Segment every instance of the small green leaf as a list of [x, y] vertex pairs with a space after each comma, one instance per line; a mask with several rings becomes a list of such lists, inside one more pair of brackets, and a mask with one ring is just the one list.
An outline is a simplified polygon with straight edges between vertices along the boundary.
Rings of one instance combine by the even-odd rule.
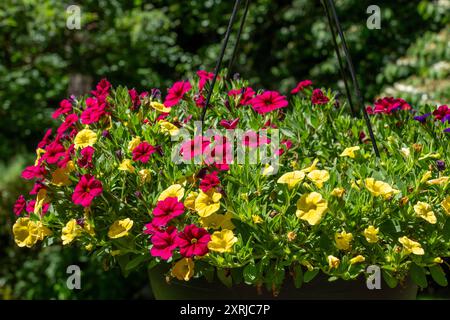
[[248, 284], [255, 284], [257, 279], [257, 268], [253, 261], [245, 267], [243, 271], [244, 281]]
[[442, 233], [444, 240], [450, 240], [450, 218], [447, 218], [445, 225], [444, 225], [441, 233]]
[[410, 274], [412, 279], [416, 284], [422, 288], [426, 288], [428, 285], [427, 279], [426, 277], [426, 273], [424, 268], [419, 266], [414, 263], [411, 266], [410, 270]]
[[232, 286], [232, 281], [231, 272], [228, 271], [224, 269], [217, 269], [217, 275], [220, 280], [226, 287], [231, 288]]
[[133, 269], [137, 268], [137, 267], [148, 259], [150, 259], [150, 256], [148, 255], [143, 254], [136, 257], [128, 262], [125, 267], [125, 271], [130, 271]]
[[294, 275], [294, 284], [296, 288], [301, 288], [303, 281], [303, 271], [301, 266], [297, 264], [297, 265], [294, 266], [294, 271], [293, 269]]
[[398, 281], [390, 272], [386, 270], [382, 270], [382, 272], [383, 278], [386, 283], [390, 288], [394, 288], [397, 286], [398, 282]]
[[320, 270], [319, 269], [315, 269], [311, 271], [309, 271], [309, 270], [304, 273], [304, 277], [303, 279], [305, 283], [308, 283], [314, 279], [318, 274]]
[[448, 280], [447, 282], [446, 276], [444, 271], [440, 265], [435, 265], [431, 267], [429, 267], [429, 268], [431, 275], [434, 281], [441, 286], [445, 287], [446, 286], [448, 285]]

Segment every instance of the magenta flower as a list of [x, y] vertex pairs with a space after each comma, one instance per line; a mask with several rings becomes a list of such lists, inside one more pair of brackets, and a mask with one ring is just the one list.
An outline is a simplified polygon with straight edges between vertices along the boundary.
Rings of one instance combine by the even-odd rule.
[[69, 161], [71, 161], [73, 154], [74, 156], [75, 150], [75, 145], [73, 144], [71, 144], [64, 154], [62, 158], [57, 164], [58, 168], [66, 168], [67, 165]]
[[156, 151], [155, 147], [149, 144], [148, 142], [144, 141], [139, 144], [136, 148], [134, 148], [132, 152], [133, 156], [133, 161], [139, 161], [145, 164], [149, 161], [151, 155]]
[[198, 72], [197, 70], [197, 75], [199, 78], [199, 91], [202, 91], [204, 87], [204, 86], [207, 82], [208, 81], [213, 79], [214, 75], [214, 74], [203, 70], [199, 70]]
[[167, 107], [172, 107], [178, 104], [185, 94], [186, 93], [191, 90], [192, 87], [189, 81], [181, 81], [174, 83], [172, 87], [168, 90], [168, 94], [163, 104]]
[[293, 143], [289, 140], [283, 140], [282, 142], [281, 140], [281, 145], [285, 147], [284, 148], [280, 148], [277, 152], [277, 155], [281, 156], [286, 151], [292, 148]]
[[54, 164], [58, 162], [60, 158], [64, 156], [66, 151], [66, 150], [62, 144], [61, 144], [57, 141], [55, 141], [48, 145], [45, 150], [46, 150], [45, 154], [41, 158], [46, 161], [49, 164]]
[[87, 174], [82, 176], [79, 182], [75, 188], [74, 192], [72, 196], [72, 200], [74, 204], [81, 205], [84, 207], [89, 207], [94, 199], [98, 196], [102, 194], [103, 191], [102, 187], [102, 183], [93, 176], [91, 175]]
[[450, 116], [450, 108], [446, 105], [441, 105], [443, 106], [439, 106], [434, 112], [433, 110], [433, 115], [434, 115], [436, 120], [440, 120], [441, 122], [445, 122], [447, 117]]
[[36, 179], [43, 179], [46, 172], [45, 167], [39, 165], [37, 166], [29, 166], [24, 169], [21, 175], [22, 177], [23, 178], [27, 180]]
[[80, 153], [82, 158], [78, 159], [78, 166], [81, 168], [92, 168], [93, 166], [92, 160], [95, 150], [93, 147], [90, 146], [83, 148]]
[[180, 254], [184, 257], [202, 256], [208, 253], [208, 244], [211, 239], [210, 235], [205, 229], [196, 227], [196, 225], [192, 224], [186, 226], [183, 231], [178, 234], [176, 241], [177, 246], [180, 248]]
[[235, 89], [231, 90], [228, 92], [228, 96], [237, 97], [239, 97], [238, 105], [244, 106], [247, 105], [251, 104], [251, 100], [253, 99], [255, 95], [255, 91], [250, 87], [244, 87], [246, 88], [239, 89]]
[[81, 117], [81, 122], [84, 124], [90, 124], [98, 122], [106, 113], [106, 105], [104, 101], [99, 98], [94, 98], [90, 97], [85, 100], [86, 105], [86, 109], [82, 112]]
[[52, 115], [52, 118], [56, 119], [61, 115], [67, 114], [71, 112], [72, 112], [72, 104], [69, 100], [65, 99], [60, 102], [60, 106], [57, 110], [56, 109]]
[[301, 91], [302, 91], [307, 87], [313, 86], [312, 85], [312, 81], [310, 80], [302, 80], [304, 81], [300, 81], [294, 89], [292, 89], [291, 93], [292, 95], [296, 94]]
[[[32, 200], [27, 203], [26, 210], [27, 213], [33, 213], [35, 208], [36, 202], [36, 200]], [[42, 215], [46, 214], [48, 212], [49, 208], [50, 205], [48, 203], [44, 203], [42, 206]]]
[[227, 120], [224, 119], [219, 122], [220, 125], [226, 129], [235, 129], [237, 126], [240, 119], [239, 118], [235, 118], [237, 119]]
[[390, 97], [384, 97], [386, 98], [379, 99], [374, 102], [374, 106], [368, 106], [366, 109], [369, 114], [375, 114], [380, 113], [387, 114], [391, 114], [396, 111], [401, 110], [410, 110], [412, 109], [410, 105], [403, 99]]
[[41, 181], [36, 181], [32, 189], [29, 193], [31, 195], [37, 195], [41, 189], [45, 189], [45, 184]]
[[132, 89], [128, 90], [128, 91], [132, 104], [132, 110], [136, 110], [140, 105], [141, 103], [140, 99], [140, 95], [138, 93], [135, 89]]
[[220, 181], [218, 177], [218, 173], [219, 172], [215, 171], [213, 173], [207, 174], [201, 179], [200, 186], [199, 186], [202, 191], [206, 193], [206, 192], [220, 184]]
[[194, 140], [189, 140], [185, 142], [181, 145], [180, 153], [185, 161], [188, 161], [198, 156], [202, 155], [205, 149], [209, 146], [211, 142], [209, 140], [202, 136], [195, 136]]
[[108, 94], [110, 89], [111, 85], [107, 80], [108, 79], [103, 78], [96, 86], [96, 90], [90, 92], [93, 94], [93, 95], [101, 100], [104, 100]]
[[178, 231], [174, 226], [170, 226], [165, 230], [161, 232], [156, 232], [151, 236], [151, 241], [153, 245], [149, 253], [154, 257], [160, 257], [161, 259], [168, 260], [172, 256], [173, 252], [177, 246], [176, 242]]
[[311, 100], [313, 105], [324, 105], [328, 103], [329, 102], [329, 98], [323, 93], [321, 89], [314, 89], [312, 95]]
[[14, 206], [13, 211], [16, 216], [19, 216], [25, 209], [27, 204], [25, 199], [23, 195], [20, 195], [16, 202], [15, 202]]
[[177, 197], [169, 197], [164, 200], [158, 201], [157, 205], [153, 211], [154, 218], [152, 222], [154, 225], [161, 226], [166, 226], [168, 222], [174, 218], [183, 214], [184, 212], [184, 204], [178, 201]]
[[223, 165], [227, 165], [233, 163], [233, 144], [228, 141], [225, 136], [215, 136], [214, 140], [215, 144], [214, 145], [210, 144], [203, 152], [204, 158], [204, 162], [209, 165], [216, 164]]
[[39, 142], [37, 147], [40, 148], [44, 149], [49, 143], [51, 143], [50, 137], [52, 133], [52, 129], [48, 129], [45, 134], [42, 140]]
[[62, 135], [76, 123], [79, 119], [77, 115], [75, 114], [71, 114], [67, 116], [64, 121], [57, 130], [57, 134], [60, 136]]
[[264, 144], [268, 144], [272, 141], [270, 139], [263, 135], [263, 136], [256, 132], [252, 130], [248, 130], [243, 136], [243, 139], [242, 144], [247, 147], [256, 148]]
[[280, 108], [288, 107], [288, 102], [285, 96], [280, 95], [277, 91], [265, 91], [265, 92], [257, 96], [250, 101], [252, 107], [256, 112], [260, 114], [264, 114]]

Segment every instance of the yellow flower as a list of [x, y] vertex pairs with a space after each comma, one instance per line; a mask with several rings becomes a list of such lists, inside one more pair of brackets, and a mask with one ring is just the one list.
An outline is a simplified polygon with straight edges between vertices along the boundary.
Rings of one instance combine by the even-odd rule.
[[182, 258], [175, 264], [171, 271], [172, 276], [176, 277], [179, 280], [189, 281], [191, 279], [194, 274], [194, 268], [195, 266], [193, 260], [190, 258]]
[[340, 259], [332, 255], [329, 255], [327, 258], [328, 263], [330, 268], [338, 268], [338, 267], [340, 263]]
[[124, 159], [118, 167], [118, 168], [120, 171], [124, 171], [128, 172], [133, 173], [135, 172], [135, 168], [133, 167], [132, 162], [130, 159]]
[[343, 231], [343, 232], [335, 234], [335, 239], [336, 247], [340, 250], [349, 250], [351, 246], [350, 243], [353, 239], [353, 237], [352, 233], [346, 233], [346, 231]]
[[42, 212], [40, 212], [44, 204], [50, 202], [49, 198], [47, 197], [47, 193], [46, 189], [41, 189], [38, 193], [36, 198], [36, 202], [34, 208], [34, 213], [38, 215], [41, 213]]
[[450, 196], [447, 196], [441, 203], [441, 205], [446, 213], [446, 214], [450, 215]]
[[41, 160], [42, 154], [43, 156], [46, 152], [47, 151], [41, 148], [38, 148], [36, 151], [36, 156], [35, 165], [36, 167], [39, 163], [40, 158]]
[[275, 168], [272, 166], [268, 164], [267, 163], [262, 173], [263, 176], [273, 175], [271, 174], [274, 172]]
[[365, 181], [366, 188], [375, 196], [381, 196], [386, 199], [388, 199], [395, 194], [399, 193], [400, 191], [391, 187], [389, 184], [382, 181], [377, 181], [373, 178], [366, 178]]
[[71, 184], [71, 182], [69, 178], [69, 172], [67, 169], [69, 168], [65, 167], [67, 168], [57, 168], [52, 174], [52, 178], [51, 183], [59, 187], [66, 186], [67, 186]]
[[432, 173], [431, 171], [427, 171], [422, 177], [420, 181], [420, 183], [425, 183], [423, 182], [427, 181], [430, 177], [431, 179]]
[[161, 103], [155, 101], [150, 103], [150, 106], [157, 111], [163, 113], [169, 113], [171, 110], [171, 108], [169, 108], [165, 107], [165, 105]]
[[357, 180], [359, 181], [352, 181], [351, 184], [351, 188], [356, 190], [359, 191], [360, 191], [361, 180]]
[[179, 201], [183, 198], [184, 194], [184, 188], [179, 184], [174, 184], [169, 187], [161, 193], [157, 200], [160, 201], [162, 201], [169, 197], [174, 197], [178, 198]]
[[440, 264], [444, 262], [442, 258], [438, 257], [432, 260], [434, 261], [432, 262]]
[[420, 244], [420, 243], [417, 242], [410, 239], [405, 236], [402, 237], [398, 239], [399, 241], [403, 246], [407, 254], [412, 253], [416, 255], [424, 255], [424, 251]]
[[227, 212], [224, 216], [224, 214], [213, 213], [213, 214], [209, 216], [204, 218], [200, 218], [200, 223], [204, 228], [217, 229], [221, 228], [222, 229], [227, 229], [231, 230], [234, 229], [234, 226], [230, 219], [234, 216], [231, 212]]
[[450, 178], [448, 176], [444, 176], [436, 179], [434, 179], [427, 181], [428, 186], [429, 185], [442, 185], [440, 186], [446, 185], [449, 181]]
[[62, 234], [61, 238], [63, 241], [63, 245], [66, 245], [71, 243], [74, 239], [80, 235], [82, 230], [80, 226], [77, 223], [76, 219], [71, 219], [65, 226], [62, 230]]
[[319, 161], [318, 159], [315, 159], [310, 167], [305, 168], [301, 170], [302, 172], [307, 173], [312, 172], [310, 171], [316, 170], [316, 166]]
[[131, 153], [141, 142], [141, 140], [139, 136], [137, 136], [133, 138], [128, 144], [128, 149]]
[[161, 132], [165, 133], [169, 133], [171, 136], [175, 136], [178, 135], [179, 132], [179, 128], [173, 124], [167, 121], [160, 121], [157, 123], [159, 123], [161, 130]]
[[359, 255], [351, 259], [350, 260], [350, 264], [352, 265], [358, 263], [364, 262], [365, 261], [365, 257], [361, 256], [363, 255]]
[[414, 210], [417, 215], [422, 218], [428, 222], [432, 224], [436, 224], [437, 220], [432, 208], [428, 203], [418, 201], [416, 205], [414, 205]]
[[19, 247], [26, 247], [30, 248], [35, 245], [39, 241], [43, 241], [44, 237], [51, 234], [51, 231], [47, 228], [39, 221], [35, 222], [30, 220], [30, 218], [18, 218], [13, 227], [14, 240]]
[[331, 195], [339, 198], [342, 198], [345, 192], [345, 189], [343, 188], [334, 188], [331, 193]]
[[322, 188], [324, 183], [329, 180], [330, 176], [328, 171], [326, 170], [312, 170], [307, 176], [318, 188]]
[[133, 222], [131, 219], [127, 218], [125, 219], [116, 221], [110, 227], [108, 233], [109, 238], [114, 239], [120, 238], [128, 235], [128, 231], [133, 227]]
[[225, 230], [214, 232], [211, 236], [211, 240], [208, 244], [208, 248], [213, 251], [219, 252], [220, 253], [231, 252], [233, 245], [239, 240], [236, 238], [232, 230], [223, 229]]
[[301, 219], [307, 221], [310, 225], [314, 225], [318, 224], [328, 209], [327, 200], [323, 199], [322, 195], [316, 192], [313, 192], [309, 194], [305, 194], [297, 201], [297, 205], [296, 216]]
[[142, 183], [146, 183], [150, 181], [151, 181], [151, 171], [148, 169], [143, 169], [139, 171], [139, 176], [142, 182]]
[[94, 237], [95, 235], [95, 233], [93, 225], [87, 220], [86, 221], [85, 219], [83, 228], [90, 236]]
[[375, 227], [371, 225], [364, 230], [364, 235], [368, 243], [377, 243], [379, 239], [378, 235], [379, 231], [379, 228], [375, 228]]
[[198, 196], [198, 193], [194, 191], [191, 191], [186, 197], [184, 202], [184, 206], [190, 210], [195, 211], [195, 201]]
[[277, 183], [282, 184], [287, 184], [289, 189], [291, 189], [296, 186], [299, 182], [303, 180], [305, 176], [305, 173], [301, 171], [292, 171], [294, 172], [290, 172], [286, 173], [280, 177], [277, 181]]
[[349, 147], [345, 149], [344, 150], [340, 155], [342, 157], [349, 157], [354, 159], [356, 157], [355, 155], [355, 151], [361, 150], [359, 146], [355, 146], [353, 147]]
[[200, 217], [204, 218], [209, 216], [216, 212], [220, 209], [220, 200], [222, 196], [220, 193], [214, 192], [216, 191], [212, 189], [205, 193], [201, 190], [195, 201], [195, 210]]
[[77, 134], [74, 140], [76, 150], [77, 149], [82, 148], [82, 149], [89, 146], [93, 146], [97, 141], [97, 134], [91, 130], [87, 129], [83, 129]]
[[263, 219], [258, 215], [252, 215], [252, 217], [253, 223], [258, 224], [263, 223]]

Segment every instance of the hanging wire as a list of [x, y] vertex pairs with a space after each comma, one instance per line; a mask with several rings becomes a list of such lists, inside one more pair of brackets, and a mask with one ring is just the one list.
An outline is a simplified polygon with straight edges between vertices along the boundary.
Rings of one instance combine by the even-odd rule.
[[333, 15], [338, 33], [342, 43], [345, 57], [347, 61], [348, 68], [351, 75], [354, 87], [355, 92], [358, 100], [360, 109], [362, 109], [364, 117], [369, 133], [374, 151], [379, 159], [380, 155], [378, 148], [374, 135], [371, 123], [365, 107], [364, 106], [364, 101], [362, 97], [360, 89], [359, 84], [356, 77], [354, 68], [347, 44], [345, 38], [344, 34], [341, 27], [333, 0], [328, 0], [328, 5]]
[[335, 29], [334, 29], [330, 13], [328, 8], [327, 3], [322, 0], [322, 4], [324, 7], [326, 14], [328, 22], [329, 27], [331, 32], [333, 43], [336, 53], [342, 78], [344, 82], [346, 93], [346, 94], [349, 104], [352, 116], [356, 115], [348, 83], [347, 75], [345, 71], [340, 52], [339, 47], [337, 43]]
[[223, 59], [228, 43], [233, 24], [236, 17], [237, 11], [240, 4], [241, 0], [236, 0], [234, 6], [229, 22], [225, 36], [224, 40], [218, 60], [217, 60], [214, 72], [214, 76], [211, 83], [206, 100], [205, 105], [202, 112], [201, 120], [203, 126], [205, 116], [206, 114], [214, 88], [221, 66]]
[[243, 15], [241, 19], [240, 26], [236, 37], [236, 41], [234, 46], [232, 55], [228, 65], [228, 71], [227, 78], [229, 79], [231, 75], [232, 66], [233, 66], [236, 56], [237, 50], [238, 49], [241, 36], [244, 27], [248, 12], [250, 3], [250, 0], [246, 0], [245, 7]]

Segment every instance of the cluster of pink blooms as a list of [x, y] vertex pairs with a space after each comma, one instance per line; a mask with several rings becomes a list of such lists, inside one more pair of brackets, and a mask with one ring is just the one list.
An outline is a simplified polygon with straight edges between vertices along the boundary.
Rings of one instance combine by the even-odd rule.
[[401, 110], [410, 110], [412, 109], [410, 105], [403, 99], [400, 98], [386, 97], [385, 98], [379, 99], [374, 102], [374, 106], [368, 106], [366, 109], [369, 115], [370, 114], [380, 114], [378, 113], [387, 114], [391, 114], [396, 111]]

